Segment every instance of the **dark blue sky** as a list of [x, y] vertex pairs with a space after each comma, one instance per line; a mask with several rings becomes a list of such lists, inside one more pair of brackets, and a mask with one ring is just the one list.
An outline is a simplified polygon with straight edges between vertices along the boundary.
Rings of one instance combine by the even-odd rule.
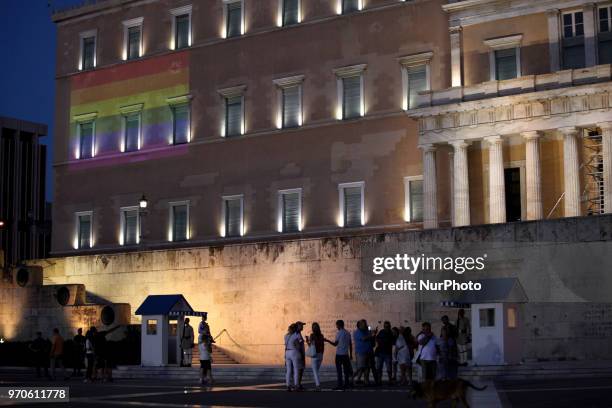
[[53, 194], [52, 172], [54, 110], [56, 29], [50, 18], [52, 9], [83, 3], [83, 0], [0, 0], [0, 79], [0, 116], [7, 116], [47, 124], [49, 135], [41, 140], [49, 146], [47, 164], [47, 200], [52, 200]]

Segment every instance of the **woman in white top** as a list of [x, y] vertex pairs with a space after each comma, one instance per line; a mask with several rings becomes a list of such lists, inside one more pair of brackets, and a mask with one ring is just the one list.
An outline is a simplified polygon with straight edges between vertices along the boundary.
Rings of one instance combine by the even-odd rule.
[[[297, 325], [294, 323], [289, 326], [287, 334], [284, 336], [285, 352], [286, 376], [286, 381], [287, 391], [291, 391], [299, 385], [299, 369], [301, 357], [299, 350], [299, 338], [301, 337], [297, 332]], [[292, 375], [294, 379], [294, 382], [292, 386], [291, 379]]]
[[206, 384], [208, 378], [208, 384], [212, 385], [213, 381], [212, 372], [212, 357], [209, 351], [209, 344], [210, 340], [208, 335], [204, 334], [199, 334], [198, 341], [198, 348], [201, 367], [201, 371], [200, 380], [202, 385]]
[[406, 327], [399, 335], [396, 341], [395, 346], [397, 354], [397, 359], [400, 369], [401, 376], [400, 381], [400, 385], [412, 384], [412, 361], [415, 345], [415, 341], [411, 333], [410, 327]]

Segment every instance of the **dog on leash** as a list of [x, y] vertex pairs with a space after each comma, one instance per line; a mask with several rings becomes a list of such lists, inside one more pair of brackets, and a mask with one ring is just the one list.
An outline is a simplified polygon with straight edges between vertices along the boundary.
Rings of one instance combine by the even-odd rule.
[[452, 406], [456, 408], [457, 402], [461, 402], [465, 408], [470, 407], [467, 401], [466, 394], [467, 389], [471, 388], [475, 390], [482, 391], [486, 389], [486, 386], [482, 387], [477, 387], [467, 380], [461, 379], [451, 379], [449, 380], [429, 380], [422, 383], [413, 383], [411, 395], [415, 399], [419, 398], [427, 401], [429, 408], [435, 408], [439, 402], [447, 400], [452, 400]]

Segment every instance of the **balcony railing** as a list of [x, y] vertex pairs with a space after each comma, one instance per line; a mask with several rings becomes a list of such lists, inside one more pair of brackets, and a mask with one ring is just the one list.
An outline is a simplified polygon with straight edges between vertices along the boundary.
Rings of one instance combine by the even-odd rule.
[[607, 81], [611, 81], [612, 64], [606, 64], [587, 68], [570, 70], [564, 70], [546, 74], [522, 76], [514, 79], [490, 81], [468, 86], [456, 87], [440, 90], [420, 92], [417, 98], [417, 108], [444, 105], [454, 103], [484, 99], [554, 89]]

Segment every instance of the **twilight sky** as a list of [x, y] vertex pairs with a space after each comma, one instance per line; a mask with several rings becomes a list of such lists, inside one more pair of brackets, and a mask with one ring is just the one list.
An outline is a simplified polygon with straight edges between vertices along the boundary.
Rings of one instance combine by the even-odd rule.
[[84, 0], [0, 0], [0, 53], [2, 57], [0, 65], [0, 116], [7, 116], [42, 123], [48, 125], [48, 135], [42, 139], [43, 143], [49, 146], [47, 162], [47, 184], [46, 197], [50, 202], [53, 197], [53, 188], [51, 166], [53, 156], [54, 92], [56, 29], [50, 18], [51, 10], [77, 4], [82, 4]]

